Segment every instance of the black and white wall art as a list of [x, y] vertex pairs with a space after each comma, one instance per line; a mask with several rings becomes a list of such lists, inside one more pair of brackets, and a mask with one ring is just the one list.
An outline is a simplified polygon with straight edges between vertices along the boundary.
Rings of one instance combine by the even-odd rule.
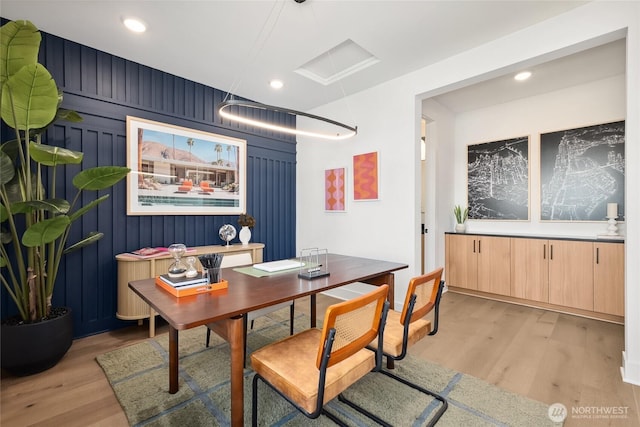
[[468, 197], [469, 219], [512, 220], [529, 220], [529, 137], [525, 136], [505, 140], [476, 144], [468, 146]]
[[607, 203], [618, 203], [619, 221], [624, 220], [625, 162], [625, 121], [608, 123], [541, 134], [540, 141], [541, 220], [562, 221], [606, 221]]

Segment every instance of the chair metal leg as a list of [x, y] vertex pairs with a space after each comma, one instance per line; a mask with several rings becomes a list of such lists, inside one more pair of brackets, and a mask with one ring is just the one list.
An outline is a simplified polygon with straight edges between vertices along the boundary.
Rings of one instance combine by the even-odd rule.
[[336, 424], [341, 427], [348, 427], [348, 425], [332, 414], [325, 409], [323, 408], [321, 412], [322, 415], [324, 415]]
[[248, 319], [247, 321], [247, 316], [246, 313], [243, 317], [243, 324], [244, 344], [243, 365], [243, 366], [247, 367], [247, 327]]
[[429, 427], [434, 426], [441, 417], [446, 411], [448, 407], [448, 403], [446, 399], [439, 394], [435, 392], [420, 386], [405, 379], [385, 370], [382, 370], [379, 372], [402, 383], [410, 387], [423, 393], [431, 396], [442, 403], [441, 407], [435, 414], [431, 421], [427, 424]]
[[445, 282], [441, 281], [439, 285], [438, 293], [437, 294], [435, 304], [435, 306], [433, 328], [428, 335], [433, 336], [431, 335], [435, 335], [438, 331], [439, 311], [439, 307]]
[[257, 392], [259, 375], [254, 375], [252, 383], [252, 427], [257, 427], [258, 423], [257, 422], [258, 396], [258, 390]]
[[392, 425], [386, 422], [370, 412], [343, 396], [343, 394], [339, 394], [338, 397], [339, 401], [344, 403], [377, 423], [384, 427], [393, 427]]
[[[444, 397], [434, 392], [409, 381], [385, 370], [380, 370], [379, 372], [408, 386], [423, 393], [431, 396], [442, 403], [439, 409], [434, 415], [432, 419], [428, 422], [427, 426], [431, 427], [434, 426], [446, 411], [448, 407], [448, 402]], [[338, 396], [339, 400], [381, 425], [387, 427], [392, 427], [392, 426], [372, 413], [344, 397], [342, 393]]]
[[211, 331], [208, 327], [207, 329], [206, 336], [206, 347], [208, 348], [210, 343], [210, 339]]
[[290, 335], [293, 335], [294, 333], [294, 306], [293, 302], [290, 306]]

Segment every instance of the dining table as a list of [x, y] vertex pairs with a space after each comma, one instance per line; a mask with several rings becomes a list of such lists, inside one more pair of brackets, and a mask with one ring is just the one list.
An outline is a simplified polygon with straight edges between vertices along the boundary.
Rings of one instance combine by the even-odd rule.
[[310, 296], [310, 327], [316, 327], [316, 297], [318, 293], [356, 282], [361, 282], [376, 285], [389, 284], [388, 300], [394, 308], [394, 272], [409, 267], [402, 263], [329, 253], [324, 268], [329, 274], [325, 276], [309, 279], [299, 277], [299, 268], [267, 274], [254, 275], [243, 272], [242, 268], [223, 268], [223, 278], [229, 283], [225, 289], [178, 298], [155, 284], [155, 278], [151, 278], [129, 282], [129, 288], [143, 300], [169, 324], [169, 394], [178, 392], [179, 331], [206, 325], [230, 344], [231, 426], [242, 426], [244, 412], [243, 403], [244, 339], [244, 317], [249, 312], [273, 305]]

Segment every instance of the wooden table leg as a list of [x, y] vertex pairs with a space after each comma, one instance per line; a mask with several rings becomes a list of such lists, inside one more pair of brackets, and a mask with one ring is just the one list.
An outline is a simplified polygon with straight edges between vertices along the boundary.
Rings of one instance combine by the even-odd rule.
[[311, 329], [316, 327], [316, 316], [317, 318], [316, 309], [316, 294], [312, 294], [311, 296], [310, 294], [310, 325]]
[[244, 368], [245, 364], [244, 357], [244, 316], [239, 316], [233, 318], [221, 320], [207, 325], [210, 329], [229, 343], [231, 355], [230, 379], [231, 387], [231, 426], [243, 427], [244, 404]]
[[231, 349], [231, 425], [240, 427], [244, 424], [243, 420], [244, 410], [243, 406], [244, 398], [243, 372], [244, 370], [244, 323], [243, 317], [230, 318], [228, 329], [228, 339]]
[[178, 391], [179, 387], [178, 380], [178, 330], [171, 326], [169, 326], [169, 393], [174, 394]]
[[156, 314], [152, 307], [151, 309], [150, 307], [149, 327], [149, 337], [151, 337], [151, 338], [155, 336], [155, 318]]

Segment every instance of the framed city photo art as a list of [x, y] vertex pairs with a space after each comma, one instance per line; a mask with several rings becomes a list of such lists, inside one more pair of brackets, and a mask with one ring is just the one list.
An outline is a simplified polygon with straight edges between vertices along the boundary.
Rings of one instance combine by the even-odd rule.
[[625, 169], [625, 120], [540, 134], [541, 220], [558, 221], [606, 221], [608, 203], [617, 203], [619, 221], [624, 221]]
[[468, 197], [469, 219], [485, 220], [529, 220], [529, 136], [525, 136], [498, 141], [468, 145], [468, 161], [467, 165], [468, 173]]
[[240, 214], [246, 212], [246, 141], [229, 137], [138, 118], [127, 116], [127, 164], [131, 171], [127, 178], [127, 215], [223, 215]]

